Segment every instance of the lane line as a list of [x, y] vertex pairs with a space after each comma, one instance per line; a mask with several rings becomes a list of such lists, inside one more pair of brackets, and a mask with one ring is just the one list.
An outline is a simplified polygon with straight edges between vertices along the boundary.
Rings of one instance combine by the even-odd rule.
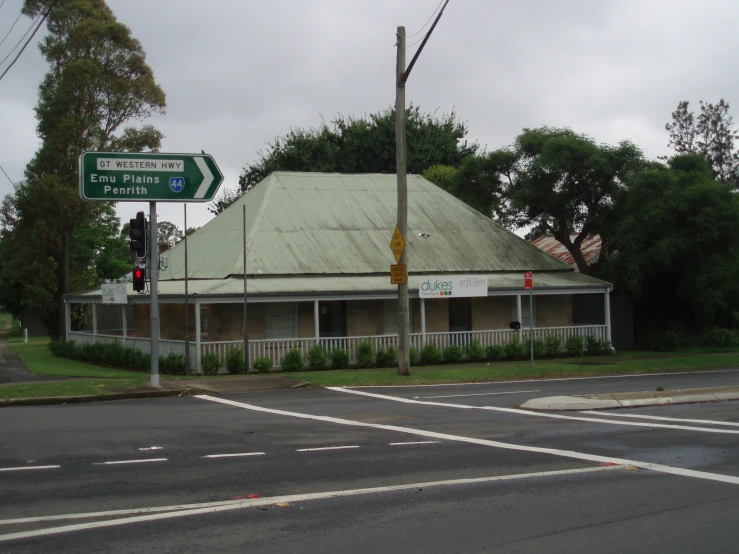
[[512, 408], [489, 406], [477, 406], [417, 400], [337, 387], [326, 387], [327, 389], [344, 393], [370, 397], [397, 402], [450, 408], [495, 411], [535, 417], [591, 422], [606, 424], [638, 427], [671, 429], [723, 434], [739, 434], [739, 430], [718, 429], [701, 427], [640, 422], [617, 421], [599, 418], [572, 416]]
[[390, 443], [388, 444], [392, 446], [407, 445], [413, 445], [432, 444], [436, 444], [440, 441], [415, 441], [411, 442], [400, 442]]
[[239, 457], [254, 456], [258, 456], [265, 455], [265, 452], [253, 452], [249, 453], [238, 453], [218, 454], [214, 454], [202, 456], [204, 458], [220, 458]]
[[153, 458], [151, 459], [137, 459], [133, 460], [111, 461], [93, 463], [93, 465], [109, 465], [130, 464], [145, 463], [156, 462], [160, 462], [167, 461], [167, 458]]
[[56, 469], [62, 467], [59, 465], [48, 465], [44, 466], [28, 466], [18, 467], [0, 468], [0, 472], [22, 471], [29, 470]]
[[698, 423], [714, 425], [718, 425], [739, 427], [739, 423], [711, 420], [698, 419], [676, 418], [657, 416], [630, 414], [612, 413], [610, 412], [606, 414], [604, 413], [592, 410], [582, 411], [578, 412], [580, 413], [596, 415], [604, 415], [608, 417], [617, 417], [630, 418], [647, 419], [663, 421], [670, 421], [692, 423]]
[[282, 502], [292, 503], [335, 498], [359, 496], [435, 487], [444, 487], [554, 477], [610, 471], [623, 469], [623, 465], [603, 467], [594, 467], [533, 473], [437, 481], [326, 492], [301, 494], [190, 505], [185, 509], [181, 506], [146, 508], [138, 510], [123, 510], [117, 511], [17, 519], [0, 521], [0, 525], [5, 524], [20, 524], [63, 519], [80, 519], [104, 517], [108, 515], [136, 514], [156, 510], [163, 512], [104, 521], [84, 523], [0, 535], [0, 542], [100, 528], [119, 526], [136, 523], [170, 519], [195, 515], [207, 514], [275, 504]]
[[309, 452], [322, 451], [333, 450], [350, 449], [359, 448], [359, 445], [352, 445], [350, 446], [344, 446], [328, 447], [310, 448], [300, 449], [296, 449], [296, 452]]
[[195, 395], [194, 398], [220, 403], [227, 405], [250, 410], [303, 419], [328, 422], [342, 425], [386, 430], [437, 439], [463, 442], [503, 449], [539, 453], [599, 463], [613, 463], [626, 466], [630, 465], [641, 468], [679, 476], [692, 477], [731, 484], [739, 485], [739, 477], [674, 467], [653, 463], [551, 448], [519, 445], [484, 439], [460, 436], [399, 426], [361, 422], [327, 416], [323, 416], [266, 408], [207, 395]]
[[[428, 399], [441, 398], [464, 397], [475, 396], [501, 395], [514, 394], [525, 393], [540, 392], [540, 390], [524, 390], [520, 391], [499, 392], [483, 393], [464, 394], [456, 395], [429, 396], [422, 397]], [[413, 398], [419, 398], [418, 396]]]
[[350, 386], [345, 388], [357, 389], [355, 388], [400, 388], [429, 387], [476, 386], [497, 384], [501, 385], [513, 383], [527, 383], [550, 382], [581, 380], [611, 379], [637, 378], [659, 376], [679, 376], [699, 374], [737, 372], [739, 369], [717, 369], [715, 370], [676, 372], [652, 373], [598, 376], [536, 379], [528, 379], [463, 383], [443, 383], [427, 384], [405, 385], [372, 385]]

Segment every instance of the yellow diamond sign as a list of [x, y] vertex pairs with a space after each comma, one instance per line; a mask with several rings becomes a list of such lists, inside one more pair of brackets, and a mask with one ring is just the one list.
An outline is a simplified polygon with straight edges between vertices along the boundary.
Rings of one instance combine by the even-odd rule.
[[399, 263], [402, 254], [404, 249], [405, 243], [404, 239], [397, 224], [390, 243], [390, 246], [397, 262]]

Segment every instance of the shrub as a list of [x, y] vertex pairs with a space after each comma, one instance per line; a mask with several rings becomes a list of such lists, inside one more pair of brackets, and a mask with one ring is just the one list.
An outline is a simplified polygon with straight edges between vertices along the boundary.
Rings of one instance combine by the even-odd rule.
[[505, 355], [505, 351], [503, 346], [497, 345], [488, 346], [485, 350], [487, 359], [493, 361], [498, 361], [503, 359]]
[[664, 352], [676, 350], [681, 346], [682, 341], [680, 336], [677, 332], [670, 330], [656, 330], [651, 333], [648, 338], [648, 350]]
[[728, 329], [720, 328], [715, 328], [706, 331], [699, 336], [698, 341], [698, 346], [709, 348], [724, 348], [734, 346], [737, 344], [737, 337], [734, 332]]
[[604, 342], [599, 339], [594, 335], [587, 335], [585, 338], [585, 350], [588, 355], [593, 355], [598, 354], [602, 350], [604, 346]]
[[484, 360], [485, 356], [485, 349], [483, 348], [478, 340], [472, 340], [466, 349], [466, 354], [468, 358], [471, 362], [479, 362]]
[[318, 371], [325, 370], [328, 366], [328, 357], [324, 348], [319, 344], [314, 344], [308, 351], [307, 356], [308, 366], [311, 371]]
[[461, 347], [457, 345], [449, 345], [444, 349], [443, 354], [443, 359], [444, 363], [451, 364], [459, 363], [462, 359], [463, 355], [463, 352]]
[[171, 375], [180, 375], [184, 374], [185, 368], [185, 357], [186, 356], [174, 353], [170, 353], [167, 355], [159, 358], [159, 370], [160, 374]]
[[562, 338], [557, 335], [553, 334], [549, 334], [544, 338], [545, 352], [546, 356], [553, 357], [559, 356], [561, 352], [562, 348]]
[[357, 368], [369, 368], [373, 366], [374, 362], [374, 348], [372, 342], [367, 340], [362, 342], [357, 345]]
[[414, 347], [412, 347], [409, 351], [409, 361], [411, 366], [418, 366], [420, 362], [420, 353], [418, 349]]
[[331, 360], [331, 365], [333, 369], [344, 369], [349, 367], [350, 358], [348, 353], [345, 349], [341, 348], [336, 348], [331, 351], [329, 355]]
[[226, 368], [229, 374], [239, 374], [246, 373], [245, 358], [243, 349], [237, 348], [233, 348], [228, 353], [226, 360]]
[[75, 359], [77, 358], [77, 349], [75, 341], [69, 341], [61, 340], [59, 341], [52, 341], [50, 345], [50, 350], [54, 356]]
[[534, 358], [539, 359], [544, 358], [546, 354], [546, 345], [544, 340], [536, 338], [533, 343]]
[[525, 358], [527, 353], [527, 346], [519, 340], [518, 336], [514, 336], [514, 337], [509, 343], [504, 346], [505, 357], [511, 359], [516, 360], [520, 360]]
[[254, 360], [254, 368], [260, 373], [268, 373], [272, 369], [273, 365], [273, 360], [269, 357], [260, 357]]
[[584, 341], [582, 337], [578, 335], [572, 335], [566, 340], [565, 344], [565, 348], [567, 352], [570, 356], [577, 357], [582, 357], [584, 354]]
[[397, 350], [391, 346], [386, 349], [381, 349], [377, 350], [376, 355], [376, 365], [381, 368], [392, 367], [397, 366]]
[[303, 358], [299, 350], [293, 349], [286, 354], [283, 358], [281, 362], [281, 366], [282, 370], [287, 372], [294, 371], [301, 371], [304, 365]]
[[222, 365], [222, 363], [218, 355], [214, 353], [205, 353], [201, 358], [201, 366], [202, 372], [206, 375], [216, 375], [220, 369]]
[[443, 357], [441, 352], [438, 347], [434, 344], [428, 344], [421, 349], [420, 356], [420, 361], [422, 365], [438, 365], [442, 363]]

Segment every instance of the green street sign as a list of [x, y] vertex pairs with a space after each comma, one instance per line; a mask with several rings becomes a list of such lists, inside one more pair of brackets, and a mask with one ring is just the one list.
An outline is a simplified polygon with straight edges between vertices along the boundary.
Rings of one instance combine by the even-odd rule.
[[132, 153], [110, 152], [86, 152], [79, 157], [79, 190], [82, 200], [123, 202], [130, 201], [204, 202], [212, 201], [224, 178], [216, 163], [210, 155], [201, 154]]

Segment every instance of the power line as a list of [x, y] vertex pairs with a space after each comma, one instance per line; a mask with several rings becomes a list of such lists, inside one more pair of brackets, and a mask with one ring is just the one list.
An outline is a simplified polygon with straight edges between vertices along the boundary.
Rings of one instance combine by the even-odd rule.
[[2, 0], [2, 2], [0, 2], [0, 9], [2, 8], [6, 0]]
[[4, 77], [17, 61], [24, 51], [28, 45], [45, 21], [47, 17], [51, 11], [56, 5], [58, 0], [54, 0], [54, 2], [52, 3], [44, 14], [34, 31], [23, 46], [23, 47], [10, 64], [0, 76], [0, 82]]
[[[5, 173], [5, 175], [12, 185], [16, 185], [15, 184], [5, 171], [3, 167], [0, 164], [0, 171], [1, 169], [4, 175]], [[0, 7], [2, 6], [0, 3]]]
[[40, 17], [39, 15], [36, 19], [31, 22], [31, 24], [24, 34], [6, 56], [0, 62], [1, 66], [12, 54], [15, 50], [22, 42], [26, 37], [31, 30], [38, 21]]
[[2, 46], [2, 45], [10, 34], [15, 26], [18, 22], [22, 15], [22, 13], [20, 13], [8, 31], [0, 42], [0, 46]]
[[423, 26], [415, 33], [406, 37], [406, 39], [412, 38], [416, 36], [422, 32], [428, 24], [433, 18], [436, 13], [444, 0], [440, 0], [439, 4], [437, 6], [431, 15]]

